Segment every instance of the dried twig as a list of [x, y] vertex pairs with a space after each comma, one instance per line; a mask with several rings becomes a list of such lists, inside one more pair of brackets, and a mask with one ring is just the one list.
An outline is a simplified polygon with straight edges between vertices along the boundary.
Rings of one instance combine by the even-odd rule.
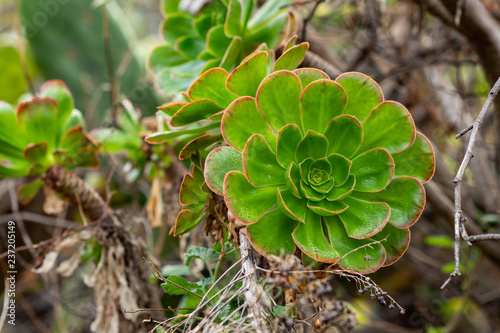
[[469, 236], [464, 226], [466, 219], [463, 214], [462, 207], [461, 187], [464, 174], [473, 156], [473, 150], [483, 121], [494, 99], [500, 90], [500, 76], [492, 88], [491, 89], [479, 115], [474, 122], [459, 133], [455, 138], [459, 139], [468, 132], [472, 130], [466, 153], [454, 180], [455, 188], [455, 209], [454, 216], [455, 238], [454, 256], [455, 262], [454, 270], [450, 275], [441, 288], [443, 288], [450, 282], [452, 278], [461, 275], [459, 266], [460, 258], [460, 234], [465, 241], [472, 246], [472, 242], [485, 240], [500, 239], [500, 234], [486, 234]]

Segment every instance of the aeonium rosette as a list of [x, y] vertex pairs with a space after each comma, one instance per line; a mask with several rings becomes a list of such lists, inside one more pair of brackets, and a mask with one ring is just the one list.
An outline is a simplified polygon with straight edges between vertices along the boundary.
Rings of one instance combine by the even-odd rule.
[[413, 119], [405, 107], [395, 101], [384, 101], [381, 89], [371, 78], [359, 73], [344, 73], [334, 81], [313, 68], [293, 72], [285, 70], [270, 74], [261, 82], [255, 98], [246, 96], [237, 99], [225, 110], [221, 126], [224, 139], [231, 146], [214, 149], [208, 156], [205, 167], [205, 177], [207, 184], [214, 192], [223, 195], [228, 208], [236, 220], [246, 225], [248, 236], [254, 248], [264, 256], [292, 254], [298, 248], [308, 257], [320, 262], [335, 263], [347, 270], [368, 273], [393, 263], [400, 258], [408, 247], [410, 236], [409, 228], [421, 215], [425, 202], [425, 192], [422, 184], [432, 177], [434, 170], [434, 153], [431, 145], [423, 134], [416, 132]]

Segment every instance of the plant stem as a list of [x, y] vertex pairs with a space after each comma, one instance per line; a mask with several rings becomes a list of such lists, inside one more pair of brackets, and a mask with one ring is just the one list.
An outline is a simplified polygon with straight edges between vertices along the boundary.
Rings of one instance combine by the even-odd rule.
[[251, 245], [243, 229], [239, 231], [240, 245], [240, 251], [242, 259], [242, 268], [245, 279], [243, 280], [245, 291], [245, 296], [251, 316], [253, 317], [252, 324], [255, 332], [264, 333], [269, 332], [265, 323], [266, 313], [263, 303], [265, 299], [263, 288], [258, 283], [255, 275], [256, 269], [251, 250]]

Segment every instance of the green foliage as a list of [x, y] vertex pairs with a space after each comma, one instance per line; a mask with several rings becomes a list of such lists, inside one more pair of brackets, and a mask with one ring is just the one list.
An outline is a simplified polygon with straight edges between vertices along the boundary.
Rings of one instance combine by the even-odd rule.
[[[16, 110], [7, 103], [0, 101], [0, 121], [2, 125], [0, 129], [0, 178], [8, 177], [41, 176], [52, 164], [58, 164], [70, 170], [76, 167], [96, 167], [100, 164], [97, 155], [97, 146], [95, 142], [86, 131], [81, 113], [73, 107], [73, 99], [70, 92], [61, 80], [48, 81], [42, 86], [39, 96], [18, 105]], [[43, 184], [40, 180], [36, 180], [22, 187], [19, 191], [21, 202], [28, 202]]]
[[176, 93], [187, 89], [200, 74], [211, 68], [220, 67], [227, 71], [231, 70], [260, 45], [264, 43], [273, 48], [295, 31], [295, 18], [286, 8], [293, 2], [289, 0], [271, 0], [255, 10], [255, 0], [215, 0], [200, 10], [185, 8], [185, 3], [175, 0], [165, 0], [163, 6], [165, 17], [161, 29], [166, 44], [153, 49], [149, 59], [149, 67], [157, 81], [158, 88], [165, 93]]
[[[432, 177], [434, 170], [434, 157], [431, 145], [423, 135], [417, 132], [409, 112], [399, 103], [384, 100], [379, 86], [370, 78], [360, 73], [344, 73], [334, 81], [323, 77], [303, 85], [303, 71], [282, 70], [267, 75], [258, 86], [255, 97], [238, 97], [225, 110], [221, 121], [222, 134], [229, 147], [213, 150], [206, 159], [205, 177], [211, 190], [223, 196], [228, 208], [237, 221], [247, 225], [249, 239], [256, 250], [267, 257], [294, 253], [297, 247], [310, 258], [321, 262], [334, 263], [347, 270], [368, 273], [393, 263], [403, 255], [409, 243], [409, 227], [417, 221], [424, 207], [425, 193], [422, 184]], [[242, 168], [235, 161], [238, 153]], [[235, 167], [228, 172], [228, 165]], [[255, 82], [248, 79], [251, 87]]]

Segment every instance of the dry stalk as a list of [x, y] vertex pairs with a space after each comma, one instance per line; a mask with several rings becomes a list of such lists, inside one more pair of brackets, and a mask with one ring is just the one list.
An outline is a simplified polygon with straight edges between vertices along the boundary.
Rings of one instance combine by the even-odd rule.
[[455, 205], [454, 218], [455, 238], [454, 255], [455, 265], [454, 270], [441, 287], [442, 290], [454, 277], [461, 275], [459, 266], [460, 260], [460, 244], [461, 236], [470, 246], [474, 241], [493, 240], [500, 240], [500, 234], [485, 234], [469, 236], [465, 228], [464, 224], [466, 220], [462, 211], [462, 183], [465, 172], [473, 156], [473, 152], [480, 128], [488, 111], [492, 104], [494, 99], [500, 90], [500, 76], [490, 91], [481, 111], [475, 121], [454, 137], [458, 139], [470, 131], [471, 131], [470, 139], [467, 148], [466, 153], [464, 157], [454, 180], [455, 188]]

